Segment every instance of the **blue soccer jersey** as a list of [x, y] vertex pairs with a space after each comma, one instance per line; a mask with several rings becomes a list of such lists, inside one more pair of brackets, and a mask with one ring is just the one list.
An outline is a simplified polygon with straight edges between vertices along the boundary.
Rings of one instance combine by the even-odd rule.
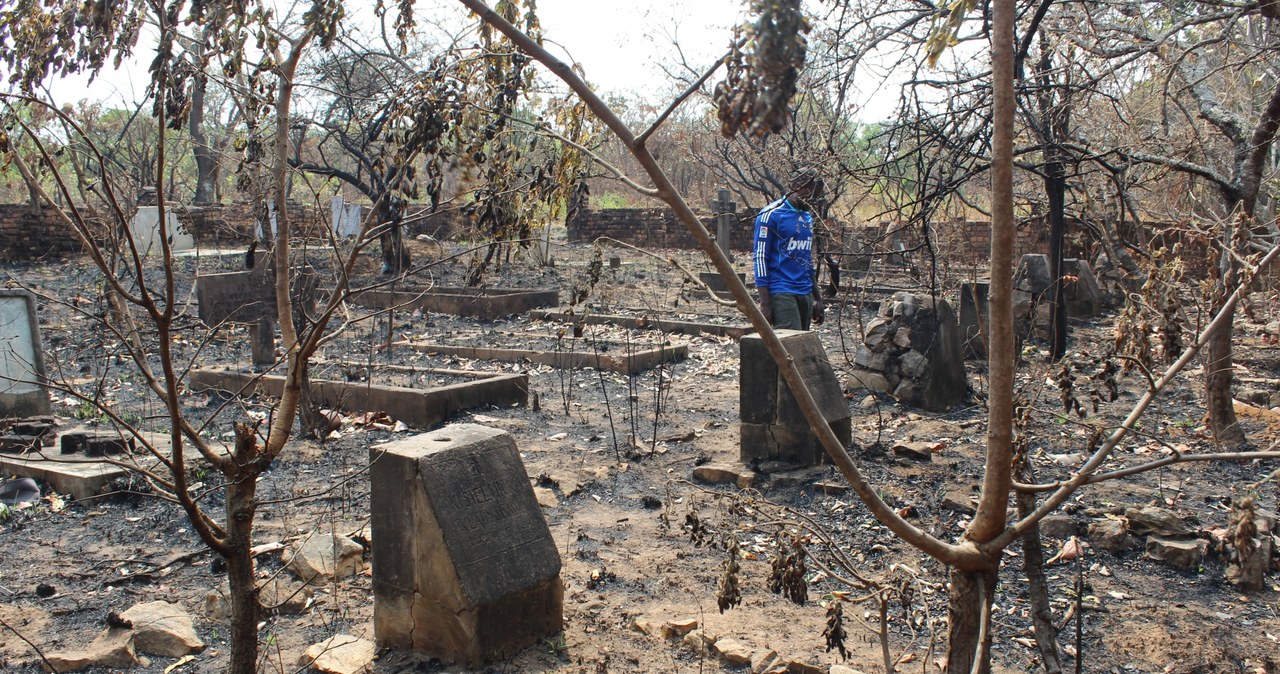
[[810, 213], [796, 208], [785, 198], [774, 202], [762, 209], [755, 221], [753, 254], [756, 288], [766, 288], [770, 293], [811, 294], [813, 286], [812, 271], [813, 219]]

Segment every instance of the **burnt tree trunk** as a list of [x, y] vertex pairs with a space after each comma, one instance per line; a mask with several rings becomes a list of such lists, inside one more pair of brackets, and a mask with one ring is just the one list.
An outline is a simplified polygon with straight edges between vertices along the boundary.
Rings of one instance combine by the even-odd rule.
[[231, 615], [228, 674], [257, 674], [259, 603], [251, 552], [253, 524], [256, 512], [256, 486], [259, 469], [259, 448], [253, 429], [245, 424], [237, 424], [235, 457], [228, 480], [226, 499], [226, 559], [230, 594]]
[[[949, 636], [946, 672], [956, 674], [988, 674], [990, 670], [990, 649], [992, 638], [989, 628], [990, 614], [997, 577], [996, 565], [994, 563], [988, 570], [968, 571], [953, 568], [950, 578], [950, 588], [948, 598]], [[980, 664], [975, 668], [975, 661]]]

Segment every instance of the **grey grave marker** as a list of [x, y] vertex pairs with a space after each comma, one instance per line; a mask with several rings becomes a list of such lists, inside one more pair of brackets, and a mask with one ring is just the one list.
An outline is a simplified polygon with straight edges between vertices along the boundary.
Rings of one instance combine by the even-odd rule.
[[455, 424], [439, 430], [371, 448], [371, 514], [375, 637], [380, 647], [423, 651], [473, 669], [511, 654], [563, 630], [563, 587], [560, 577], [561, 562], [511, 435], [503, 431], [474, 424]]
[[0, 290], [0, 417], [24, 417], [52, 414], [47, 391], [43, 385], [45, 374], [33, 296], [26, 290], [7, 290]]
[[718, 194], [718, 199], [710, 201], [710, 206], [716, 215], [717, 227], [716, 237], [717, 244], [728, 259], [732, 262], [733, 258], [731, 250], [731, 230], [735, 213], [737, 206], [736, 202], [730, 201], [731, 193], [726, 189], [719, 189]]

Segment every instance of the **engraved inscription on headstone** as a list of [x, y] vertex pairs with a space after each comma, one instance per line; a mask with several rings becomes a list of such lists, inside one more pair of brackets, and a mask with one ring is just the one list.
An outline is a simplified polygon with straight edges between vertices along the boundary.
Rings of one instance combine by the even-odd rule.
[[266, 268], [243, 271], [200, 275], [195, 282], [199, 316], [206, 325], [215, 326], [225, 322], [255, 323], [264, 318], [275, 319], [277, 315], [273, 276]]
[[51, 414], [51, 408], [47, 392], [42, 383], [45, 377], [33, 296], [25, 290], [0, 290], [0, 417], [20, 417]]
[[562, 630], [562, 589], [559, 557], [510, 434], [475, 424], [459, 424], [371, 449], [374, 616], [375, 633], [379, 646], [422, 651], [472, 668], [501, 659]]

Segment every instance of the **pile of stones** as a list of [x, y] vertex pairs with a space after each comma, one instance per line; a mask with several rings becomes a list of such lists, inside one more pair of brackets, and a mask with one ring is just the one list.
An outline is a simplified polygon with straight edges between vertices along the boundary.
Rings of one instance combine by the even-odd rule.
[[890, 394], [900, 402], [932, 411], [944, 411], [963, 401], [967, 394], [960, 330], [954, 311], [944, 299], [899, 292], [882, 304], [877, 317], [867, 324], [862, 344], [855, 353], [855, 368], [848, 382], [851, 388], [862, 388]]

